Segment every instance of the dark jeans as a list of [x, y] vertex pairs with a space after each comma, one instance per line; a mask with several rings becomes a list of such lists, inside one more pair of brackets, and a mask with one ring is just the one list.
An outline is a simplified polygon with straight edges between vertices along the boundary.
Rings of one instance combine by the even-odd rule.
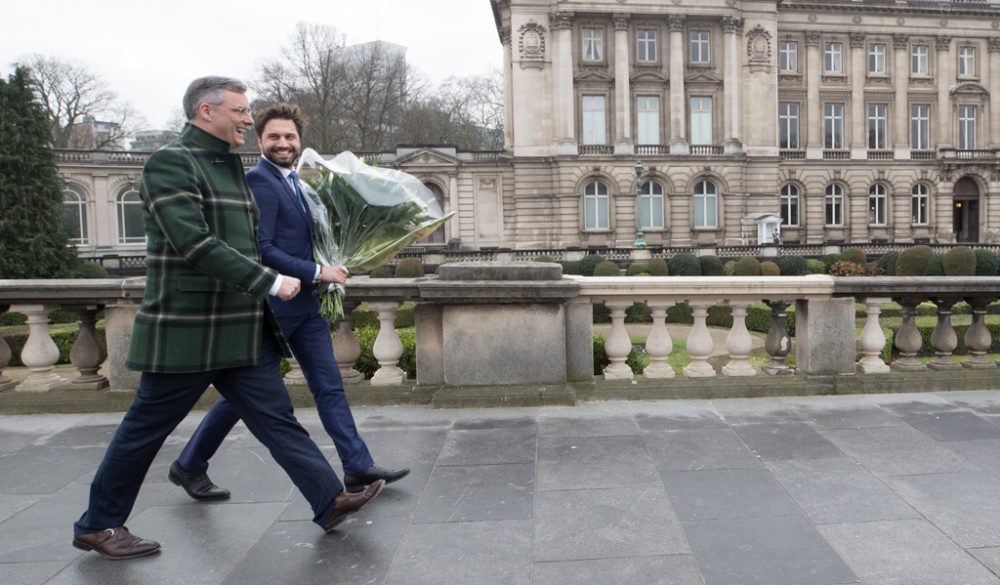
[[[280, 327], [303, 371], [315, 400], [319, 416], [326, 431], [333, 441], [346, 473], [361, 473], [373, 465], [373, 460], [365, 443], [359, 434], [344, 391], [342, 379], [333, 351], [328, 322], [316, 312], [310, 315], [279, 318]], [[176, 461], [184, 470], [193, 473], [205, 473], [210, 460], [241, 416], [231, 402], [224, 396], [213, 405]]]
[[272, 456], [289, 476], [311, 505], [316, 523], [322, 526], [331, 514], [335, 496], [343, 486], [321, 452], [295, 418], [290, 400], [280, 377], [278, 349], [273, 335], [268, 332], [264, 334], [261, 365], [186, 374], [163, 374], [144, 372], [134, 401], [120, 424], [91, 485], [89, 508], [74, 525], [75, 535], [85, 534], [123, 525], [130, 514], [144, 478], [153, 460], [166, 438], [185, 417], [209, 385], [213, 384], [228, 400], [256, 438], [268, 448]]

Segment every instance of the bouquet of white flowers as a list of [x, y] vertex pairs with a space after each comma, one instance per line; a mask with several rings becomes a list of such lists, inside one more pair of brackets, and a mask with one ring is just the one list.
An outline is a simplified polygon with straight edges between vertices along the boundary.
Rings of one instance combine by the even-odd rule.
[[[427, 237], [452, 216], [453, 212], [444, 215], [433, 194], [419, 179], [400, 171], [368, 166], [348, 151], [326, 161], [311, 149], [305, 149], [296, 169], [303, 178], [302, 186], [313, 220], [313, 251], [316, 262], [322, 265], [343, 265], [351, 272], [367, 272], [390, 261], [396, 254], [411, 243]], [[333, 322], [343, 318], [344, 313], [342, 301], [343, 287], [332, 285], [321, 290], [321, 313]]]

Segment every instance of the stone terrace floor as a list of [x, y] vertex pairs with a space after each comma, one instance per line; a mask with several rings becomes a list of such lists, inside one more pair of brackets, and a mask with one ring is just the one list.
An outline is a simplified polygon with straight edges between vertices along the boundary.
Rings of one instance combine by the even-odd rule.
[[[356, 418], [379, 464], [410, 467], [414, 471], [328, 537], [309, 521], [310, 511], [265, 450], [240, 425], [210, 468], [212, 478], [235, 493], [229, 503], [196, 503], [166, 480], [166, 470], [203, 413], [193, 413], [171, 437], [151, 470], [129, 525], [134, 533], [163, 542], [161, 555], [125, 562], [110, 562], [70, 547], [71, 525], [85, 507], [88, 483], [121, 414], [0, 416], [0, 581], [3, 585], [92, 584], [580, 585], [827, 585], [847, 583], [918, 585], [1000, 584], [1000, 391], [955, 393], [646, 402], [594, 402], [575, 407], [469, 410], [387, 407], [356, 409]], [[313, 409], [298, 414], [327, 454], [336, 458]]]

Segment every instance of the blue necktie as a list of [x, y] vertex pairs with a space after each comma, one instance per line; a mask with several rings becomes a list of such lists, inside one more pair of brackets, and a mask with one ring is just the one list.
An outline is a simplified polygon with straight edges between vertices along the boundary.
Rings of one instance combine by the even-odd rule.
[[296, 172], [292, 171], [289, 176], [291, 179], [294, 186], [294, 190], [297, 197], [298, 203], [304, 212], [307, 210], [305, 201], [304, 196], [300, 187], [298, 177]]

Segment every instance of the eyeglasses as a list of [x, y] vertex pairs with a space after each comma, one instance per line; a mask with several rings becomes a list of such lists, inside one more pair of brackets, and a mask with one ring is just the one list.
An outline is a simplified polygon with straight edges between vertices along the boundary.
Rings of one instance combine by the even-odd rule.
[[247, 116], [252, 117], [252, 113], [250, 109], [246, 107], [240, 107], [236, 108], [219, 104], [213, 104], [217, 107], [221, 107], [229, 110], [237, 114], [241, 117], [245, 117]]

